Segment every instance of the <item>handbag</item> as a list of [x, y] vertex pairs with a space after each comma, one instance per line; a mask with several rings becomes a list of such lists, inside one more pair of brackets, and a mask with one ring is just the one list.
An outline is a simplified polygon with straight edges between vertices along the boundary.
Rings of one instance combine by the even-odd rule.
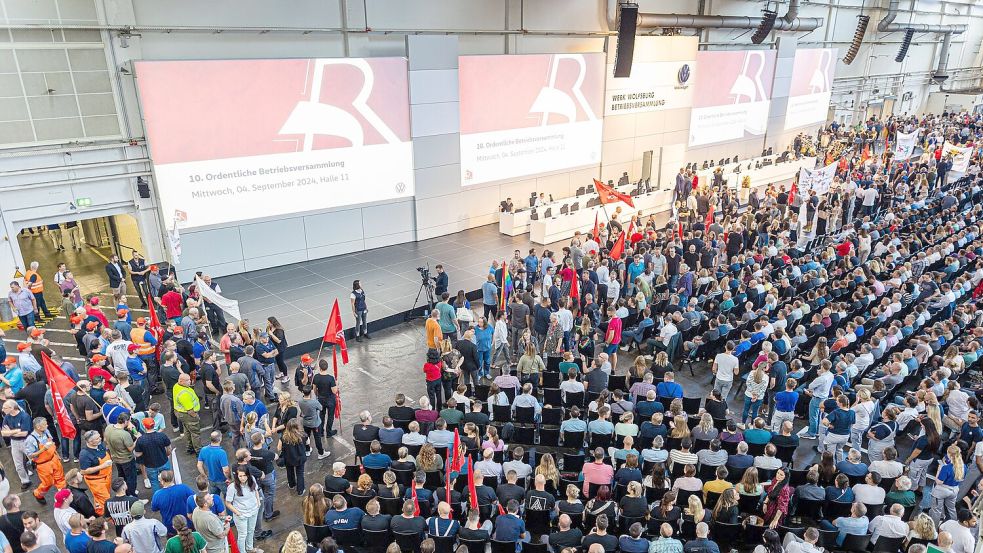
[[474, 316], [473, 312], [469, 309], [465, 307], [458, 307], [456, 311], [456, 317], [458, 321], [471, 323], [474, 322]]

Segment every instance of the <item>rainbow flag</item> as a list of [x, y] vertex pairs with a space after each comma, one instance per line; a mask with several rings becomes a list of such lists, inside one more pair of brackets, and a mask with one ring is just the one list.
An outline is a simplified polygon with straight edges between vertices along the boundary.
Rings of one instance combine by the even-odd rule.
[[513, 290], [513, 281], [507, 263], [503, 260], [502, 269], [502, 281], [500, 284], [500, 307], [504, 309], [507, 304], [507, 301], [509, 296]]

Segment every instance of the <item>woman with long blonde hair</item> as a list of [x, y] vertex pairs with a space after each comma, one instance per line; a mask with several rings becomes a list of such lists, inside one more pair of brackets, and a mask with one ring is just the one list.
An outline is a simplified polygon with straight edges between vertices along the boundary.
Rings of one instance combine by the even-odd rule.
[[547, 481], [552, 481], [555, 490], [559, 485], [559, 471], [552, 455], [548, 453], [542, 455], [540, 458], [540, 462], [535, 470], [535, 475], [543, 475]]
[[687, 501], [687, 506], [684, 510], [683, 515], [685, 520], [691, 520], [696, 524], [710, 520], [711, 514], [708, 509], [705, 508], [700, 498], [700, 494], [691, 494]]
[[[279, 553], [308, 553], [306, 538], [299, 531], [295, 530], [289, 533]], [[323, 519], [320, 523], [323, 524]]]
[[925, 393], [925, 412], [926, 418], [934, 424], [938, 433], [941, 435], [944, 429], [942, 422], [941, 409], [937, 395], [931, 391]]
[[676, 415], [673, 419], [672, 423], [673, 427], [669, 437], [676, 439], [681, 439], [691, 437], [691, 433], [687, 423], [686, 418], [680, 415]]
[[304, 524], [314, 526], [322, 525], [325, 519], [325, 515], [329, 509], [328, 499], [325, 496], [322, 484], [317, 483], [310, 486], [309, 490], [302, 503], [303, 519]]
[[693, 438], [697, 440], [711, 441], [719, 436], [719, 431], [713, 426], [713, 418], [711, 414], [705, 411], [700, 417], [699, 423], [691, 432]]
[[[946, 453], [941, 460], [936, 477], [936, 483], [931, 493], [932, 503], [930, 514], [933, 520], [937, 521], [956, 518], [956, 499], [960, 486], [965, 478], [966, 472], [960, 447], [956, 444], [952, 444], [946, 449]], [[945, 514], [945, 519], [941, 517]]]

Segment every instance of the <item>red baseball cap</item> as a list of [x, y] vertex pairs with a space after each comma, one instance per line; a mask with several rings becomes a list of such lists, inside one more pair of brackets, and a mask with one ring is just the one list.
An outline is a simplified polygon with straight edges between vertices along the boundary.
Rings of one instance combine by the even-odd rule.
[[183, 335], [183, 327], [179, 326], [176, 326], [172, 332], [175, 335]]
[[31, 345], [28, 343], [24, 342], [20, 342], [17, 346], [17, 350], [20, 351], [25, 351], [30, 349]]
[[139, 348], [140, 347], [136, 344], [132, 344], [132, 343], [127, 346], [127, 351], [130, 352], [134, 352], [138, 350]]
[[91, 321], [86, 324], [86, 329], [90, 330], [94, 330], [98, 327], [99, 323], [95, 321]]
[[91, 358], [92, 363], [96, 363], [107, 360], [107, 357], [101, 354], [94, 354]]
[[35, 338], [39, 337], [44, 334], [45, 331], [43, 329], [39, 329], [35, 328], [35, 329], [31, 331], [31, 338]]
[[142, 325], [146, 323], [146, 319], [143, 317], [139, 317], [136, 322], [137, 322], [138, 325]]
[[100, 301], [98, 297], [94, 296], [91, 299], [90, 297], [89, 303], [92, 305], [98, 305]]
[[150, 418], [144, 418], [142, 422], [144, 428], [149, 429], [147, 430], [154, 428], [155, 424], [154, 420]]
[[7, 356], [4, 360], [2, 364], [6, 366], [11, 366], [16, 364], [18, 360], [17, 357], [11, 356]]
[[305, 363], [309, 363], [314, 359], [308, 354], [304, 354], [301, 358], [301, 362], [307, 364]]
[[60, 508], [64, 505], [67, 500], [72, 497], [72, 492], [66, 488], [58, 491], [55, 494], [55, 507]]
[[127, 309], [119, 309], [117, 312], [118, 317], [124, 317], [128, 314], [129, 310]]

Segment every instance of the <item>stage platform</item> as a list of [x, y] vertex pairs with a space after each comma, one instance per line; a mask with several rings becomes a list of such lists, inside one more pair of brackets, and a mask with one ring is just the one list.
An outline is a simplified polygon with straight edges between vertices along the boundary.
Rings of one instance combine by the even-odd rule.
[[[224, 296], [240, 301], [240, 313], [253, 326], [265, 326], [267, 317], [276, 316], [286, 330], [290, 355], [316, 347], [323, 335], [332, 303], [337, 298], [340, 304], [342, 320], [347, 329], [355, 326], [350, 301], [352, 281], [359, 278], [366, 292], [370, 332], [402, 323], [411, 311], [422, 281], [416, 268], [429, 266], [435, 276], [435, 264], [442, 263], [449, 277], [449, 290], [453, 294], [460, 289], [470, 292], [479, 290], [493, 259], [503, 260], [511, 257], [517, 248], [525, 255], [531, 246], [542, 252], [544, 246], [532, 245], [527, 234], [511, 237], [501, 234], [497, 223], [440, 237], [217, 278]], [[414, 313], [422, 316], [427, 300], [422, 296]], [[545, 247], [559, 252], [568, 240]]]

